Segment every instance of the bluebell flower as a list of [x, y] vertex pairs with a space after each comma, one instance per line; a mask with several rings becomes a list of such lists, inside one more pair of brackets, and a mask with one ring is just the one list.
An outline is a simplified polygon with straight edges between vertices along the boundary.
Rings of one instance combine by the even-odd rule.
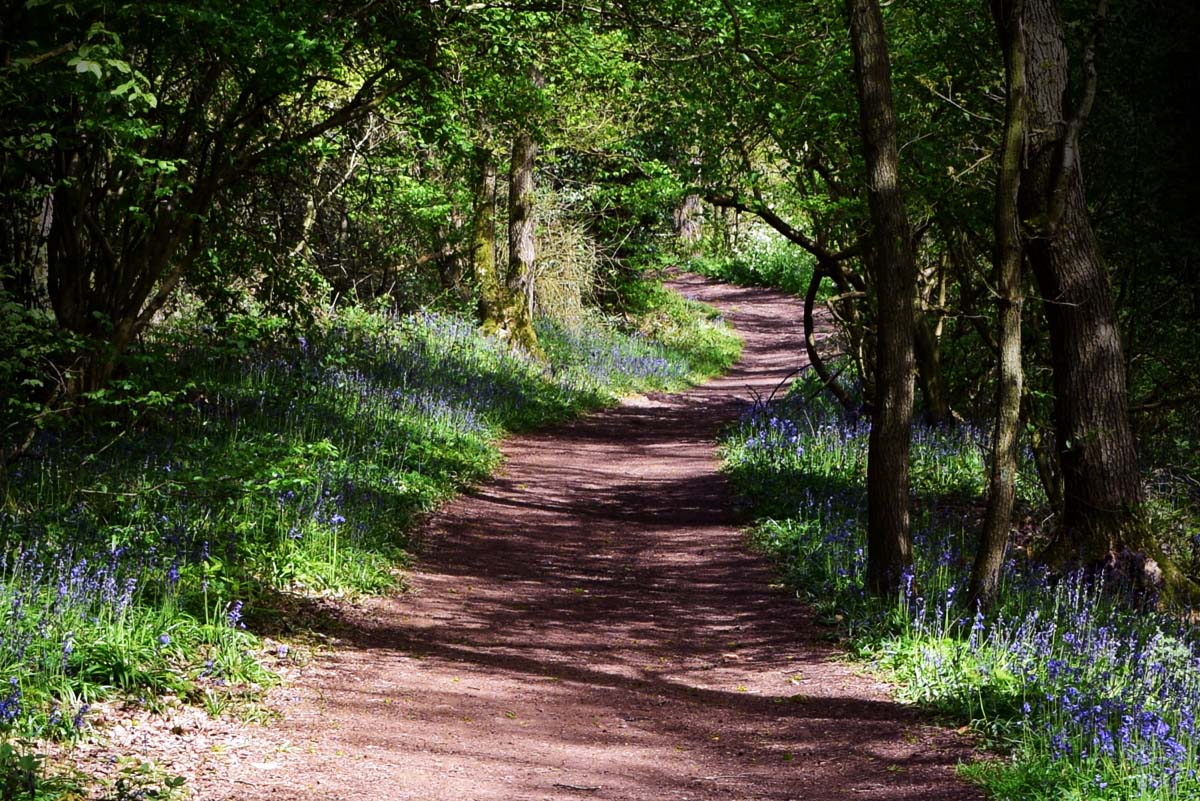
[[232, 603], [229, 608], [226, 615], [227, 622], [230, 627], [244, 627], [241, 623], [243, 602], [239, 600]]
[[21, 690], [17, 677], [10, 677], [9, 682], [9, 692], [3, 700], [0, 700], [0, 723], [10, 724], [20, 715], [21, 709]]

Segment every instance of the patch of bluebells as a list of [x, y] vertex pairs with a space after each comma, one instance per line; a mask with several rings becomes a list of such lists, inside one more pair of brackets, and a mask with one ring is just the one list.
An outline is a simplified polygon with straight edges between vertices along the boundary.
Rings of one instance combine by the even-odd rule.
[[687, 364], [668, 358], [663, 349], [648, 339], [636, 334], [601, 333], [593, 329], [568, 326], [541, 319], [538, 323], [539, 334], [555, 355], [554, 379], [566, 390], [586, 394], [598, 393], [603, 394], [638, 383], [657, 388], [664, 388], [685, 382], [690, 369]]
[[[1200, 652], [1194, 632], [1177, 620], [1116, 603], [1097, 579], [1077, 574], [1047, 586], [1044, 578], [1012, 575], [998, 613], [989, 620], [977, 615], [961, 661], [978, 675], [972, 690], [988, 684], [1005, 687], [1011, 697], [1021, 699], [1017, 738], [1025, 757], [1064, 763], [1073, 767], [1080, 783], [1100, 775], [1102, 783], [1131, 796], [1172, 798], [1191, 797], [1199, 791], [1195, 710], [1200, 707]], [[927, 639], [946, 639], [956, 635], [943, 624], [917, 633]]]
[[21, 689], [17, 677], [11, 677], [6, 688], [7, 694], [0, 701], [0, 730], [8, 727], [17, 719], [21, 711]]
[[[503, 430], [558, 416], [633, 382], [665, 385], [687, 372], [646, 340], [607, 333], [562, 332], [550, 370], [495, 340], [483, 339], [469, 321], [430, 312], [404, 316], [347, 316], [299, 337], [269, 334], [240, 339], [232, 349], [204, 336], [185, 337], [168, 351], [179, 376], [194, 385], [188, 401], [147, 416], [148, 423], [113, 449], [111, 432], [92, 425], [70, 433], [44, 432], [9, 478], [14, 505], [0, 513], [0, 670], [33, 681], [73, 675], [87, 657], [88, 638], [105, 626], [129, 627], [132, 613], [155, 607], [165, 598], [200, 597], [217, 624], [242, 629], [242, 604], [230, 598], [247, 578], [293, 588], [372, 589], [390, 580], [399, 524], [462, 482], [478, 478], [491, 463], [487, 443]], [[161, 620], [139, 636], [160, 653], [180, 648]], [[29, 715], [30, 704], [0, 688], [3, 715]]]
[[[27, 702], [20, 682], [35, 686], [64, 679], [70, 683], [81, 664], [77, 652], [87, 653], [91, 638], [106, 627], [127, 628], [138, 625], [132, 613], [143, 600], [144, 588], [170, 587], [170, 579], [193, 553], [203, 554], [184, 538], [169, 536], [154, 544], [140, 543], [137, 547], [111, 544], [112, 531], [81, 509], [73, 509], [58, 520], [60, 531], [45, 528], [45, 518], [23, 519], [11, 513], [0, 518], [0, 590], [0, 669], [25, 678], [11, 677], [7, 694], [0, 694], [0, 726], [28, 726], [39, 718], [37, 704]], [[67, 724], [61, 712], [45, 718], [47, 726], [61, 728]], [[164, 633], [157, 641], [164, 646], [171, 640]], [[70, 535], [64, 543], [61, 532], [65, 529]], [[83, 720], [78, 713], [70, 721]]]
[[[235, 419], [263, 415], [288, 419], [321, 409], [323, 399], [330, 407], [342, 407], [349, 398], [353, 413], [375, 418], [378, 408], [428, 421], [458, 435], [490, 434], [547, 403], [547, 380], [556, 387], [563, 406], [637, 382], [663, 386], [685, 379], [688, 367], [666, 357], [660, 348], [644, 338], [585, 329], [571, 329], [540, 320], [539, 332], [559, 343], [549, 376], [540, 365], [500, 341], [481, 338], [474, 325], [460, 318], [424, 311], [405, 317], [392, 317], [377, 331], [338, 325], [304, 339], [302, 348], [288, 341], [266, 345], [235, 365], [244, 372], [242, 385], [261, 388], [259, 392], [243, 392], [218, 398], [214, 409], [221, 417]], [[330, 397], [314, 399], [307, 409], [297, 408], [291, 385], [315, 386]]]
[[725, 440], [726, 468], [759, 513], [772, 516], [758, 525], [755, 535], [760, 545], [783, 563], [791, 581], [821, 608], [845, 613], [849, 627], [876, 662], [894, 671], [903, 698], [940, 705], [987, 722], [1012, 746], [1018, 761], [1052, 763], [1068, 770], [1056, 772], [1081, 797], [1178, 799], [1200, 797], [1200, 736], [1195, 715], [1200, 708], [1200, 644], [1195, 629], [1175, 619], [1125, 604], [1097, 578], [1079, 574], [1053, 581], [1045, 574], [1011, 560], [1005, 566], [1001, 600], [988, 617], [964, 605], [976, 519], [963, 514], [962, 496], [979, 494], [972, 472], [981, 472], [988, 439], [980, 430], [919, 429], [914, 438], [913, 458], [917, 500], [913, 527], [916, 568], [901, 581], [895, 605], [874, 604], [862, 595], [866, 514], [863, 487], [867, 426], [827, 406], [797, 402], [795, 393], [781, 402], [755, 404]]

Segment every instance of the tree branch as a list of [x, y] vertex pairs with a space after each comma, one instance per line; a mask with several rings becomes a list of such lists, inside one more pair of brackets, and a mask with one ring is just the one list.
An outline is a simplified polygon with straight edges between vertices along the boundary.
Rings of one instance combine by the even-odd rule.
[[819, 264], [814, 271], [805, 295], [803, 313], [804, 339], [805, 348], [810, 362], [821, 381], [824, 388], [831, 392], [848, 413], [856, 414], [858, 409], [853, 400], [838, 381], [836, 376], [831, 374], [816, 346], [814, 331], [814, 305], [821, 282], [828, 273], [823, 264]]
[[730, 208], [757, 216], [786, 238], [799, 246], [820, 260], [839, 262], [861, 254], [861, 243], [856, 243], [838, 252], [830, 251], [777, 215], [766, 203], [759, 199], [748, 202], [736, 196], [721, 195], [709, 192], [704, 195], [706, 202], [721, 208]]
[[1078, 106], [1067, 122], [1066, 129], [1062, 138], [1058, 168], [1048, 210], [1046, 232], [1051, 237], [1056, 236], [1065, 208], [1071, 176], [1077, 169], [1079, 141], [1081, 131], [1091, 111], [1097, 91], [1098, 75], [1096, 64], [1096, 52], [1107, 15], [1107, 0], [1099, 0], [1088, 44], [1084, 54], [1084, 71], [1086, 78], [1084, 89]]

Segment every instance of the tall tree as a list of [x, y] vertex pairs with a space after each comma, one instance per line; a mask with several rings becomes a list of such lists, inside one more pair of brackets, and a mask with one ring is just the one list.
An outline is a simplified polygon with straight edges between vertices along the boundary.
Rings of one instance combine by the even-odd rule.
[[1100, 0], [1092, 38], [1083, 57], [1085, 85], [1073, 92], [1066, 33], [1057, 0], [1026, 0], [1021, 20], [1027, 51], [1028, 142], [1019, 195], [1020, 214], [1027, 230], [1027, 255], [1042, 297], [1048, 326], [1054, 386], [1054, 421], [1065, 494], [1061, 525], [1052, 553], [1055, 559], [1093, 564], [1120, 557], [1128, 548], [1138, 552], [1149, 545], [1143, 519], [1144, 496], [1128, 409], [1125, 362], [1111, 290], [1089, 217], [1080, 167], [1079, 135], [1091, 109], [1098, 81], [1095, 60], [1096, 35], [1104, 17], [1106, 1]]
[[1010, 530], [1015, 497], [1023, 378], [1021, 338], [1023, 246], [1018, 201], [1025, 142], [1025, 49], [1023, 27], [1024, 0], [991, 0], [991, 8], [1004, 52], [1006, 96], [1006, 111], [993, 221], [999, 317], [997, 390], [987, 507], [971, 575], [970, 596], [979, 606], [990, 607], [996, 596]]
[[534, 174], [534, 165], [538, 147], [529, 130], [520, 130], [514, 138], [509, 171], [509, 254], [503, 297], [504, 316], [511, 340], [531, 354], [543, 355], [533, 325], [533, 298], [536, 261]]
[[472, 229], [472, 265], [479, 293], [479, 313], [484, 333], [493, 334], [503, 326], [503, 301], [496, 261], [496, 170], [494, 156], [489, 147], [478, 145], [475, 150], [474, 160], [476, 188], [474, 202]]
[[867, 170], [867, 188], [873, 236], [867, 258], [877, 297], [877, 329], [875, 357], [875, 392], [868, 457], [868, 544], [867, 589], [875, 594], [894, 592], [913, 557], [909, 520], [909, 461], [914, 389], [914, 339], [913, 328], [916, 275], [912, 237], [900, 184], [898, 147], [887, 44], [879, 0], [846, 0], [854, 59], [863, 152]]

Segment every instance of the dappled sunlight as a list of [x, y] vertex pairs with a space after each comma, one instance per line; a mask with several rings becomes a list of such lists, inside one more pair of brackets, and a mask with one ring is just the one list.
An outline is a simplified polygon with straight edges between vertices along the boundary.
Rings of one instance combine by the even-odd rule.
[[[509, 441], [501, 473], [434, 514], [424, 528], [425, 556], [408, 595], [371, 601], [343, 612], [336, 654], [305, 681], [304, 701], [285, 718], [284, 735], [305, 745], [305, 760], [288, 768], [298, 781], [334, 769], [338, 753], [353, 753], [370, 764], [363, 774], [399, 771], [388, 798], [566, 798], [578, 793], [609, 799], [724, 798], [794, 799], [820, 786], [822, 799], [975, 798], [948, 771], [964, 753], [961, 742], [923, 727], [913, 710], [890, 700], [883, 688], [843, 663], [807, 612], [776, 588], [767, 567], [743, 548], [731, 495], [711, 444], [718, 430], [786, 379], [795, 359], [798, 332], [789, 324], [783, 296], [767, 296], [749, 320], [734, 308], [725, 313], [746, 339], [744, 365], [728, 376], [679, 396], [649, 396], [543, 434]], [[684, 277], [685, 289], [710, 301], [749, 303], [751, 293]]]

